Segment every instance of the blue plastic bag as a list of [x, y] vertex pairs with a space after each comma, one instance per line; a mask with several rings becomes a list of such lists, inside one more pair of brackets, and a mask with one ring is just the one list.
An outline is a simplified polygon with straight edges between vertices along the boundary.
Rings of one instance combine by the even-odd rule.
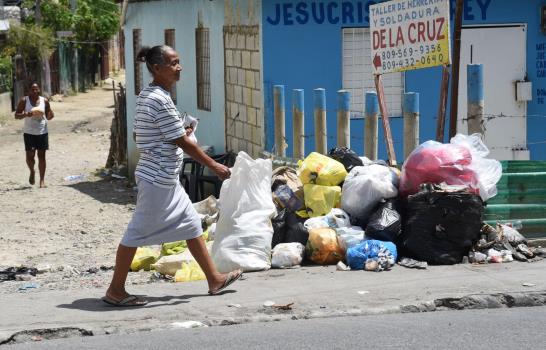
[[366, 240], [361, 243], [348, 249], [346, 253], [346, 259], [349, 266], [353, 269], [362, 270], [365, 264], [368, 259], [379, 260], [380, 256], [388, 255], [389, 261], [392, 255], [392, 266], [397, 258], [397, 251], [395, 243], [376, 240]]

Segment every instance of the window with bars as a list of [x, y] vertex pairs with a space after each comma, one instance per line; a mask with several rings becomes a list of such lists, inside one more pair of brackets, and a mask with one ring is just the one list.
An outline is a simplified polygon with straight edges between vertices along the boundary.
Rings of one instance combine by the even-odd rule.
[[133, 35], [133, 52], [134, 58], [133, 56], [134, 74], [134, 87], [135, 95], [138, 95], [142, 89], [142, 79], [143, 81], [142, 72], [142, 67], [141, 62], [136, 59], [137, 55], [141, 48], [142, 38], [141, 29], [135, 28], [132, 33]]
[[210, 74], [210, 41], [209, 28], [199, 27], [195, 29], [196, 47], [196, 53], [197, 101], [197, 107], [202, 110], [211, 111], [211, 97]]
[[[175, 29], [165, 29], [164, 33], [165, 39], [165, 45], [169, 46], [175, 49]], [[176, 84], [174, 84], [170, 90], [170, 94], [172, 99], [175, 104], [177, 103], [177, 95]]]
[[[370, 34], [369, 28], [343, 28], [343, 60], [342, 65], [343, 85], [343, 89], [351, 91], [351, 118], [362, 118], [364, 115], [364, 105], [365, 93], [368, 91], [375, 91], [374, 77], [372, 73]], [[390, 117], [398, 117], [402, 116], [402, 100], [404, 89], [404, 77], [403, 73], [398, 72], [383, 75], [382, 80], [384, 87], [384, 92], [387, 105], [387, 109]]]

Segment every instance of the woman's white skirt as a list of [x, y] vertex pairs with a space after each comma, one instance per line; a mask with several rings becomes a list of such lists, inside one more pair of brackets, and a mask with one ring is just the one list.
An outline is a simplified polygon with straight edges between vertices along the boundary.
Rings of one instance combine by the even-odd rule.
[[122, 239], [121, 244], [128, 247], [136, 247], [192, 239], [202, 235], [202, 230], [201, 221], [188, 196], [178, 181], [172, 188], [164, 188], [156, 186], [144, 180], [136, 178], [138, 190], [137, 201], [135, 211], [132, 218]]

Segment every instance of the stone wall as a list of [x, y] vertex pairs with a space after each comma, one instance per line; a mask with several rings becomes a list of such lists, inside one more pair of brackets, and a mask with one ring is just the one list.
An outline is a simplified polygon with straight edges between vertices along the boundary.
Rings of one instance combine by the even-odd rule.
[[262, 93], [262, 82], [260, 42], [260, 33], [258, 25], [230, 25], [224, 27], [225, 73], [226, 148], [235, 152], [244, 151], [253, 157], [258, 157], [263, 149], [264, 137], [264, 123]]

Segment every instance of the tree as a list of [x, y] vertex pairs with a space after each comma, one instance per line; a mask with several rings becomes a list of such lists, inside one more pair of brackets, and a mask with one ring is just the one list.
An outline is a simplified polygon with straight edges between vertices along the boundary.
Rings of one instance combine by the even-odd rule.
[[[41, 7], [42, 25], [54, 31], [73, 31], [74, 33], [72, 40], [79, 42], [101, 42], [107, 40], [117, 33], [119, 29], [119, 6], [112, 0], [78, 0], [75, 14], [71, 8], [70, 0], [41, 0]], [[27, 0], [23, 3], [23, 7], [35, 10], [35, 1]], [[24, 22], [28, 24], [34, 24], [35, 20], [34, 16], [28, 16]]]
[[13, 56], [18, 53], [31, 60], [40, 60], [44, 58], [48, 58], [54, 50], [54, 38], [50, 29], [35, 25], [17, 25], [11, 24], [6, 44], [3, 48], [2, 53], [5, 56]]

